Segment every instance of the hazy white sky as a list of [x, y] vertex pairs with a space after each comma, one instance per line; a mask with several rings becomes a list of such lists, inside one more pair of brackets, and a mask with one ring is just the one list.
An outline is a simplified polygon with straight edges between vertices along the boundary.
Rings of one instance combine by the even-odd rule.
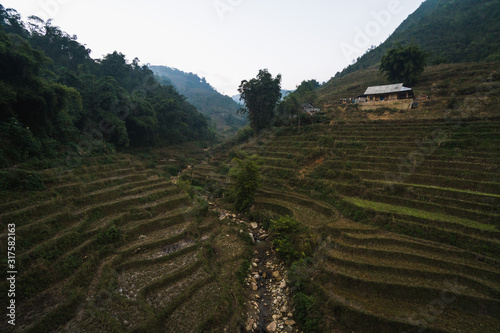
[[303, 80], [315, 79], [321, 83], [328, 80], [362, 54], [372, 45], [377, 45], [384, 41], [408, 15], [416, 10], [423, 0], [265, 0], [97, 0], [0, 0], [3, 7], [16, 9], [25, 21], [31, 15], [36, 15], [44, 19], [53, 18], [53, 23], [69, 34], [78, 36], [78, 41], [92, 50], [91, 56], [96, 59], [116, 50], [125, 54], [130, 61], [137, 56], [143, 63], [169, 66], [204, 77], [220, 92], [229, 95], [235, 95], [241, 80], [255, 77], [259, 69], [267, 68], [273, 76], [282, 73], [282, 88], [293, 89]]

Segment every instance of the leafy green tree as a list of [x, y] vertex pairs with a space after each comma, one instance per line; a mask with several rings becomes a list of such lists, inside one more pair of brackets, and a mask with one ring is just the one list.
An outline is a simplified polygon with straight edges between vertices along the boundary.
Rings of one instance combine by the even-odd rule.
[[28, 34], [24, 26], [24, 24], [21, 20], [21, 16], [19, 15], [17, 11], [11, 8], [7, 8], [7, 9], [0, 4], [0, 25], [8, 35], [11, 33], [20, 35], [26, 37]]
[[314, 80], [305, 81], [305, 80], [301, 82], [301, 83], [297, 88], [292, 94], [294, 94], [298, 100], [300, 104], [311, 103], [309, 104], [314, 104], [316, 100], [317, 96], [315, 90], [320, 87], [320, 85], [317, 81], [313, 79]]
[[45, 21], [35, 16], [30, 16], [30, 35], [29, 42], [33, 48], [44, 51], [45, 55], [53, 60], [54, 64], [53, 70], [56, 72], [67, 70], [75, 71], [78, 65], [92, 62], [90, 55], [90, 50], [78, 42], [76, 35], [71, 36], [60, 29], [59, 27], [52, 25], [52, 20]]
[[272, 243], [276, 248], [276, 250], [282, 257], [287, 264], [290, 264], [295, 261], [312, 255], [315, 248], [315, 239], [310, 229], [297, 221], [294, 217], [287, 216], [283, 216], [275, 220], [271, 220], [270, 231], [273, 237]]
[[386, 54], [382, 58], [379, 70], [384, 73], [391, 83], [403, 82], [408, 85], [412, 85], [416, 83], [421, 75], [424, 71], [427, 64], [428, 53], [422, 50], [415, 44], [411, 43], [410, 45], [404, 48], [400, 43], [395, 48], [388, 50]]
[[281, 76], [279, 73], [274, 79], [267, 69], [264, 69], [259, 71], [257, 77], [249, 81], [243, 80], [239, 86], [238, 90], [245, 105], [241, 112], [248, 115], [250, 122], [250, 127], [254, 130], [255, 134], [259, 134], [263, 129], [270, 127], [275, 113], [275, 109], [281, 97]]
[[289, 124], [293, 119], [297, 119], [299, 128], [300, 128], [300, 117], [301, 109], [300, 104], [295, 94], [291, 93], [286, 96], [278, 105], [277, 109], [279, 117], [284, 124]]
[[125, 58], [125, 55], [116, 51], [106, 55], [103, 59], [99, 60], [100, 65], [99, 74], [102, 76], [110, 76], [116, 79], [118, 82], [123, 83], [126, 79], [132, 72], [132, 66], [128, 65]]
[[9, 160], [21, 162], [33, 157], [40, 157], [42, 153], [42, 146], [40, 140], [34, 136], [30, 129], [14, 118], [10, 118], [8, 121], [0, 122], [0, 139], [8, 148], [4, 153]]
[[154, 109], [148, 101], [139, 100], [137, 101], [132, 100], [132, 110], [130, 115], [126, 120], [127, 131], [132, 144], [137, 145], [147, 145], [154, 144], [156, 140], [155, 134], [158, 132], [158, 121]]
[[114, 129], [108, 133], [103, 133], [105, 141], [110, 142], [120, 147], [128, 147], [130, 142], [125, 121], [130, 115], [131, 109], [128, 97], [125, 91], [113, 77], [107, 76], [98, 80], [97, 85], [96, 103], [97, 107], [92, 118], [93, 122], [98, 124], [104, 118], [112, 124]]
[[[14, 34], [7, 35], [0, 28], [0, 122], [18, 123], [25, 127], [42, 143], [42, 147], [36, 149], [42, 152], [48, 153], [43, 144], [54, 140], [66, 142], [74, 137], [74, 129], [72, 120], [81, 116], [82, 110], [81, 98], [75, 89], [44, 79], [44, 76], [51, 77], [51, 72], [46, 68], [50, 61], [43, 53], [32, 48], [27, 41]], [[30, 153], [21, 159], [16, 158], [12, 160], [23, 160], [34, 155]], [[8, 144], [13, 150], [14, 145]]]
[[259, 169], [257, 162], [258, 156], [256, 155], [248, 156], [244, 154], [242, 159], [238, 158], [234, 158], [232, 161], [233, 166], [229, 172], [232, 182], [229, 188], [229, 199], [233, 201], [233, 207], [236, 211], [244, 213], [248, 212], [253, 204], [255, 194], [260, 185], [260, 178]]

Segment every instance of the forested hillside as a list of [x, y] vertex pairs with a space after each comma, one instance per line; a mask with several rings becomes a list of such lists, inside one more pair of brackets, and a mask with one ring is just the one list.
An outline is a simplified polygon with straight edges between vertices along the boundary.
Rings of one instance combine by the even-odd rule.
[[129, 62], [123, 54], [116, 51], [97, 60], [90, 58], [91, 50], [78, 42], [76, 36], [71, 36], [52, 24], [50, 20], [46, 22], [32, 16], [26, 23], [14, 9], [6, 9], [0, 5], [0, 168], [35, 158], [40, 161], [47, 159], [72, 155], [82, 156], [131, 146], [148, 146], [160, 143], [178, 143], [195, 140], [210, 140], [214, 138], [214, 133], [205, 117], [170, 85], [162, 85], [155, 80], [153, 72], [136, 58]]
[[426, 0], [419, 8], [404, 21], [386, 41], [379, 46], [372, 49], [359, 58], [356, 63], [347, 67], [338, 75], [343, 76], [378, 64], [382, 56], [397, 43], [408, 44], [413, 41], [425, 51], [430, 52], [430, 64], [470, 62], [477, 62], [484, 61], [491, 62], [500, 60], [500, 22], [498, 18], [500, 14], [500, 8], [498, 0]]
[[228, 96], [223, 95], [216, 91], [206, 80], [193, 73], [187, 73], [177, 69], [165, 66], [148, 66], [154, 73], [159, 76], [159, 81], [164, 84], [170, 84], [176, 87], [179, 93], [186, 96], [188, 101], [198, 108], [202, 113], [209, 117], [215, 122], [218, 129], [229, 129], [233, 131], [244, 125], [247, 120], [236, 113], [240, 106]]

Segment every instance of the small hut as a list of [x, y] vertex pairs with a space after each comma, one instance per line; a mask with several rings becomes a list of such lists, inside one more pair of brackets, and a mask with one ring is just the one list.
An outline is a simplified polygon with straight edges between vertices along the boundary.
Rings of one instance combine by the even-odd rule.
[[306, 103], [301, 106], [302, 111], [310, 115], [314, 115], [316, 113], [321, 111], [320, 109], [315, 107], [311, 104], [310, 103]]
[[368, 87], [363, 95], [366, 96], [366, 101], [386, 101], [408, 99], [414, 99], [414, 94], [412, 88], [404, 87], [402, 82], [397, 84], [377, 86]]
[[409, 110], [413, 104], [414, 94], [412, 88], [404, 87], [402, 82], [397, 84], [377, 86], [368, 87], [364, 94], [360, 95], [355, 98], [355, 103], [359, 104], [361, 110], [367, 110], [385, 107], [403, 110]]

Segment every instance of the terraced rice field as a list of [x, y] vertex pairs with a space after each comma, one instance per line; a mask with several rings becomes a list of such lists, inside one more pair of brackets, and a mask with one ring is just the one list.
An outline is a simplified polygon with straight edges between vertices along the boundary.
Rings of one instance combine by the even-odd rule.
[[328, 305], [323, 314], [326, 332], [342, 325], [347, 331], [362, 332], [433, 332], [499, 332], [500, 321], [500, 121], [496, 120], [456, 121], [374, 122], [303, 126], [301, 134], [295, 129], [287, 129], [260, 142], [243, 145], [240, 149], [261, 155], [264, 188], [256, 200], [256, 208], [294, 216], [303, 223], [313, 228], [323, 241], [316, 258], [317, 276], [316, 283]]
[[[255, 210], [291, 215], [312, 229], [320, 243], [311, 262], [313, 283], [322, 301], [320, 330], [329, 332], [498, 332], [500, 318], [500, 120], [450, 121], [378, 122], [306, 125], [298, 134], [296, 129], [286, 129], [271, 137], [253, 140], [237, 149], [261, 155], [263, 186], [256, 199]], [[159, 332], [236, 332], [242, 328], [244, 290], [237, 276], [249, 249], [238, 230], [220, 222], [216, 213], [199, 214], [203, 207], [165, 175], [165, 171], [180, 169], [174, 156], [158, 157], [153, 161], [140, 160], [130, 155], [118, 154], [111, 158], [89, 159], [85, 165], [66, 173], [47, 170], [42, 173], [48, 190], [39, 192], [10, 193], [0, 201], [1, 225], [16, 223], [17, 302], [20, 315], [14, 331], [2, 321], [1, 331], [30, 332], [136, 331]], [[221, 155], [186, 170], [183, 175], [194, 185], [214, 194], [228, 184], [228, 161], [232, 153], [224, 151]]]
[[[235, 231], [220, 223], [217, 214], [203, 213], [203, 208], [154, 166], [148, 167], [132, 155], [118, 154], [111, 157], [84, 160], [84, 165], [62, 174], [50, 168], [42, 174], [48, 189], [40, 192], [10, 193], [1, 197], [0, 214], [2, 225], [16, 224], [16, 295], [17, 315], [15, 328], [3, 320], [0, 324], [0, 331], [5, 332], [124, 332], [129, 331], [160, 332], [235, 331], [239, 325], [243, 301], [239, 301], [242, 287], [235, 276], [242, 263], [247, 246]], [[1, 229], [2, 257], [6, 259], [6, 228]], [[2, 290], [6, 290], [7, 284], [2, 280]]]

